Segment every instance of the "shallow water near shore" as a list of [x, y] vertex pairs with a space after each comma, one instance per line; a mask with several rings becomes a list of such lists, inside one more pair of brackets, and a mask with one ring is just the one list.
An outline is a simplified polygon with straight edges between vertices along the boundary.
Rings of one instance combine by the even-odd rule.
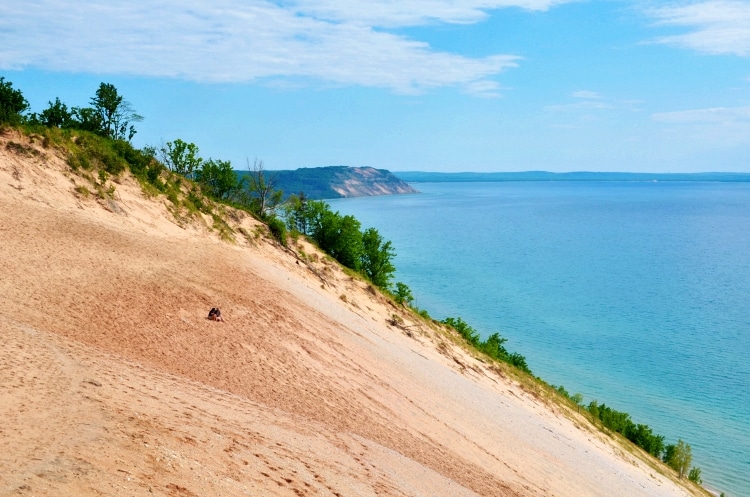
[[582, 394], [586, 405], [593, 399], [630, 414], [634, 422], [646, 424], [672, 444], [680, 437], [692, 446], [694, 465], [701, 468], [704, 485], [732, 496], [750, 495], [750, 222], [750, 183], [614, 182], [505, 182], [501, 183], [413, 183], [422, 194], [327, 201], [335, 211], [356, 216], [365, 228], [373, 226], [396, 247], [396, 281], [403, 281], [413, 290], [415, 305], [437, 319], [458, 315], [485, 336], [495, 331], [508, 338], [507, 349], [524, 354], [532, 371], [548, 382]]

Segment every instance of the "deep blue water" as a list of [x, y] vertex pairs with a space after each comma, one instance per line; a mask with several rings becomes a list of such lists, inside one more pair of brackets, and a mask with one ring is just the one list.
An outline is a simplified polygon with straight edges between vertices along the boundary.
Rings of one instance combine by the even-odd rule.
[[357, 217], [365, 228], [373, 226], [396, 247], [397, 280], [408, 284], [416, 298], [415, 305], [437, 319], [460, 316], [485, 336], [496, 330], [509, 339], [507, 349], [524, 354], [532, 371], [549, 382], [583, 394], [586, 405], [593, 399], [630, 414], [635, 422], [646, 424], [673, 444], [680, 437], [692, 446], [693, 464], [701, 468], [704, 485], [726, 492], [727, 496], [750, 496], [750, 262], [750, 183], [612, 182], [507, 182], [503, 183], [414, 183], [422, 194], [328, 201], [333, 209]]

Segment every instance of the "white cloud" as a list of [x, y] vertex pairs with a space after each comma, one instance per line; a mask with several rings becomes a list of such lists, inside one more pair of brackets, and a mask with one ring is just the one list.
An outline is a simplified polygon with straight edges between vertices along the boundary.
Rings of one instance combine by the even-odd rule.
[[458, 24], [479, 22], [488, 16], [487, 11], [510, 7], [517, 7], [529, 10], [540, 11], [546, 10], [555, 5], [571, 1], [569, 0], [357, 0], [288, 0], [281, 3], [301, 13], [325, 20], [360, 23], [373, 26], [385, 27], [421, 25], [434, 22], [454, 23]]
[[683, 5], [651, 9], [646, 13], [656, 20], [657, 25], [670, 26], [681, 28], [688, 28], [689, 32], [681, 34], [664, 36], [656, 39], [656, 42], [690, 49], [709, 54], [734, 54], [740, 56], [750, 56], [750, 2], [733, 0], [711, 0]]
[[247, 82], [282, 78], [288, 82], [312, 80], [337, 85], [356, 85], [388, 88], [401, 93], [418, 93], [430, 88], [456, 86], [469, 93], [495, 95], [500, 87], [493, 78], [505, 69], [517, 66], [520, 57], [500, 54], [481, 58], [473, 58], [432, 49], [427, 43], [384, 31], [388, 28], [414, 26], [429, 23], [473, 23], [483, 19], [489, 10], [513, 6], [534, 10], [544, 10], [565, 0], [383, 0], [379, 1], [313, 0], [214, 0], [210, 2], [171, 0], [140, 2], [125, 0], [62, 2], [58, 0], [31, 0], [24, 2], [0, 2], [0, 69], [40, 68], [44, 70], [177, 78], [203, 82]]
[[585, 90], [579, 90], [572, 93], [572, 97], [582, 99], [598, 100], [603, 98], [601, 94], [597, 92]]
[[750, 143], [750, 106], [742, 107], [723, 107], [666, 112], [652, 114], [652, 120], [664, 125], [663, 131], [679, 136], [679, 140], [687, 146], [703, 143], [706, 149], [737, 147], [747, 147]]
[[741, 124], [743, 125], [750, 124], [750, 106], [733, 108], [722, 107], [657, 113], [652, 114], [652, 119], [659, 122], [682, 124], [705, 124], [729, 126]]
[[596, 111], [616, 108], [611, 102], [598, 92], [587, 90], [576, 90], [569, 95], [576, 100], [571, 103], [549, 105], [545, 107], [545, 110], [552, 112], [581, 111]]

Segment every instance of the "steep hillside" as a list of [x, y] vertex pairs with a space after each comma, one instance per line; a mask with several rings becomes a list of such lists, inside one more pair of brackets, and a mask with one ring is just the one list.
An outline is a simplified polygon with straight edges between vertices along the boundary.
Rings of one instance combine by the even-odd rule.
[[323, 199], [400, 194], [419, 193], [416, 189], [394, 175], [390, 171], [368, 167], [329, 166], [331, 167], [303, 168], [292, 170], [268, 171], [269, 176], [273, 176], [277, 188], [282, 190], [286, 195], [304, 193], [309, 199]]
[[[541, 393], [529, 393], [498, 368], [469, 355], [447, 331], [413, 317], [300, 241], [289, 250], [280, 248], [255, 219], [228, 211], [232, 234], [220, 233], [209, 216], [178, 217], [165, 197], [144, 195], [139, 184], [125, 173], [105, 183], [106, 197], [88, 193], [91, 180], [71, 171], [61, 153], [11, 131], [0, 136], [0, 302], [4, 318], [0, 323], [0, 495], [151, 496], [268, 495], [289, 496], [683, 496], [703, 494], [678, 485], [671, 474], [637, 451], [624, 448], [569, 410], [546, 403]], [[205, 319], [210, 307], [219, 305], [227, 321], [222, 324]]]

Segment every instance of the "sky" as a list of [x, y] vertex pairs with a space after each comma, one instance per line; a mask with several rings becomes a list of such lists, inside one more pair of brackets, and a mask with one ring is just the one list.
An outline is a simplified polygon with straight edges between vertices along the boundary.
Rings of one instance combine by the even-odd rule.
[[180, 0], [27, 0], [0, 2], [0, 75], [23, 92], [33, 111], [40, 112], [57, 97], [69, 106], [86, 107], [101, 82], [112, 83], [143, 119], [132, 142], [138, 147], [159, 145], [179, 138], [197, 144], [203, 157], [230, 161], [240, 171], [259, 158], [268, 170], [337, 165], [368, 166], [396, 171], [517, 171], [750, 172], [750, 0], [647, 1], [593, 0]]

